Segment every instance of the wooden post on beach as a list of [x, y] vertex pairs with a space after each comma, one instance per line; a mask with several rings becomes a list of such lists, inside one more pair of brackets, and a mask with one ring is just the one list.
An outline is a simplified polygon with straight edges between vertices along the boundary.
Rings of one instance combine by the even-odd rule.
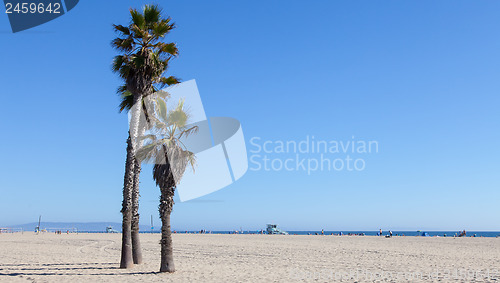
[[41, 216], [40, 214], [37, 228], [37, 234], [41, 233], [40, 232], [41, 217]]

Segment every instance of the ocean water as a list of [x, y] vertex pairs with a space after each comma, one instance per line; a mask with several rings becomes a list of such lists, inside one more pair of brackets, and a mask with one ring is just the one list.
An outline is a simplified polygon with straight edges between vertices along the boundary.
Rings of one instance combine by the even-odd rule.
[[[393, 236], [422, 236], [423, 233], [426, 233], [430, 236], [437, 236], [444, 237], [445, 235], [448, 237], [452, 237], [456, 234], [458, 235], [461, 233], [458, 231], [399, 231], [392, 231]], [[367, 236], [377, 236], [378, 231], [324, 231], [325, 235], [338, 234], [342, 233], [344, 235], [354, 234], [355, 235], [363, 234]], [[482, 231], [467, 231], [467, 237], [476, 235], [476, 237], [495, 237], [500, 236], [500, 232]], [[304, 235], [310, 234], [313, 235], [316, 233], [321, 234], [321, 231], [287, 231], [291, 234]], [[390, 231], [382, 231], [382, 235], [388, 235]]]
[[[442, 237], [453, 237], [456, 233], [458, 236], [461, 232], [457, 231], [393, 231], [393, 236], [421, 236], [424, 232], [433, 237], [437, 236]], [[377, 236], [378, 231], [324, 231], [324, 235], [339, 235], [341, 232], [344, 236], [353, 235], [358, 235], [363, 234], [366, 236]], [[467, 237], [476, 235], [476, 237], [500, 237], [500, 231], [467, 231]], [[291, 235], [315, 235], [316, 233], [321, 236], [321, 231], [286, 231]], [[234, 234], [236, 231], [207, 231], [208, 233], [215, 234]], [[244, 231], [243, 230], [243, 234], [260, 234], [260, 231]], [[176, 231], [176, 233], [198, 233], [201, 231]], [[157, 229], [152, 231], [141, 231], [141, 233], [161, 233]], [[382, 231], [382, 235], [384, 236], [389, 234], [389, 231]], [[238, 231], [240, 235], [242, 232]]]

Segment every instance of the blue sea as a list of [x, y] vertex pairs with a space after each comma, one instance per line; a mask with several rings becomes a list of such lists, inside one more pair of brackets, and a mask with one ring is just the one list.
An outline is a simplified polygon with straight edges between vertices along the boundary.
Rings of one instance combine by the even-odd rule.
[[[392, 231], [393, 236], [423, 236], [426, 232], [428, 236], [453, 237], [456, 233], [458, 237], [460, 233], [459, 231]], [[324, 234], [329, 235], [334, 234], [352, 235], [356, 235], [377, 236], [378, 231], [324, 231]], [[495, 237], [500, 236], [500, 232], [482, 231], [467, 231], [467, 236], [486, 237]], [[287, 231], [291, 234], [304, 235], [309, 235], [307, 234], [315, 235], [315, 233], [321, 234], [321, 231]], [[389, 231], [383, 231], [381, 235], [385, 235], [389, 234]]]
[[[456, 233], [458, 237], [460, 233], [459, 231], [392, 231], [393, 236], [421, 236], [426, 234], [431, 237], [439, 236], [440, 237], [453, 237]], [[338, 235], [342, 234], [344, 236], [354, 235], [377, 236], [378, 231], [324, 231], [324, 235]], [[473, 236], [480, 237], [500, 237], [500, 231], [467, 231], [467, 237]], [[235, 234], [235, 232], [239, 234], [260, 234], [260, 231], [212, 231], [207, 231], [207, 233], [216, 234]], [[286, 231], [291, 235], [314, 235], [316, 234], [321, 235], [321, 231]], [[198, 233], [201, 231], [176, 231], [176, 233]], [[157, 229], [152, 231], [141, 231], [141, 233], [161, 233]], [[383, 236], [389, 234], [389, 231], [383, 231], [382, 234]]]

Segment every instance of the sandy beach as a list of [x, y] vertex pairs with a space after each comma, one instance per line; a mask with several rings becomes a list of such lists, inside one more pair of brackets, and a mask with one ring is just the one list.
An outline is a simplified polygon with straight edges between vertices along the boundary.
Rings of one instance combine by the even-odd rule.
[[145, 263], [126, 270], [119, 268], [121, 234], [47, 234], [35, 235], [30, 232], [9, 234], [0, 234], [0, 281], [5, 282], [192, 282], [251, 282], [260, 281], [283, 282], [297, 281], [318, 282], [338, 281], [351, 282], [375, 282], [379, 281], [402, 282], [408, 281], [489, 282], [500, 280], [500, 238], [454, 238], [398, 237], [388, 238], [369, 236], [305, 236], [180, 234], [174, 234], [174, 257], [177, 271], [173, 274], [158, 273], [160, 256], [159, 234], [141, 234]]

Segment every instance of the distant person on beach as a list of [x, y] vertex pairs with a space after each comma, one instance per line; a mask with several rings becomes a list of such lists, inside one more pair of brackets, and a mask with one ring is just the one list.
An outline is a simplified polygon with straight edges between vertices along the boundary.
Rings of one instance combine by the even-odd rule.
[[393, 234], [391, 230], [389, 230], [389, 234], [391, 238]]
[[321, 234], [324, 235], [324, 230], [322, 228]]
[[382, 236], [382, 229], [379, 229], [379, 232], [378, 236]]

